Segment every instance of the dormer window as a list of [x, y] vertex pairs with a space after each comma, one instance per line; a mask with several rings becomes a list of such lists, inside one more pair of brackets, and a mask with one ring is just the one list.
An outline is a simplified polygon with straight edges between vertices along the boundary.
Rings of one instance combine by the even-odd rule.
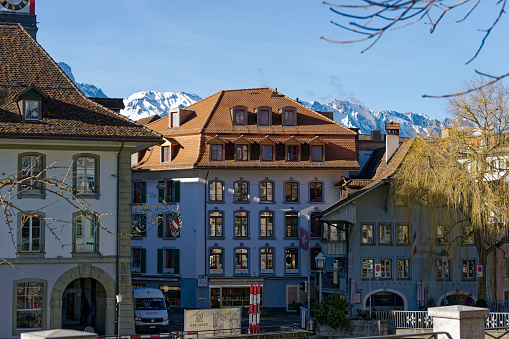
[[47, 99], [45, 95], [37, 89], [33, 87], [30, 87], [17, 95], [14, 100], [17, 102], [19, 111], [21, 116], [21, 119], [25, 121], [42, 121], [42, 105], [43, 99]]
[[247, 144], [236, 144], [235, 146], [236, 160], [239, 161], [248, 161], [248, 157], [249, 145]]
[[41, 120], [41, 115], [40, 117], [41, 109], [41, 101], [39, 100], [32, 100], [26, 99], [28, 100], [23, 100], [24, 112], [24, 120], [28, 120], [35, 121]]
[[282, 115], [282, 125], [285, 126], [296, 126], [297, 124], [297, 118], [296, 109], [293, 107], [285, 107], [279, 111]]
[[323, 160], [323, 145], [311, 145], [311, 156], [312, 162], [322, 162]]
[[222, 161], [223, 159], [223, 145], [221, 144], [212, 144], [211, 146], [210, 144], [211, 150], [211, 160], [214, 161]]
[[235, 125], [245, 125], [245, 112], [242, 110], [236, 110], [235, 113]]
[[170, 113], [170, 120], [171, 118], [170, 124], [170, 128], [174, 128], [179, 127], [180, 123], [179, 115], [179, 111], [175, 111]]
[[299, 153], [299, 145], [286, 145], [287, 155], [286, 160], [291, 162], [295, 162], [298, 161]]
[[231, 112], [233, 125], [241, 126], [247, 124], [247, 107], [243, 106], [236, 106], [231, 109]]
[[255, 109], [255, 112], [257, 116], [257, 120], [258, 126], [271, 126], [272, 124], [272, 109], [269, 107], [263, 106]]

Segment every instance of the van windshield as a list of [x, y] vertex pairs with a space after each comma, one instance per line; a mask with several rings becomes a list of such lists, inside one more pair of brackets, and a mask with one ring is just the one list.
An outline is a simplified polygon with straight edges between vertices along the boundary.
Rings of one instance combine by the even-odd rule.
[[165, 310], [166, 308], [164, 299], [160, 298], [136, 298], [135, 301], [135, 310]]

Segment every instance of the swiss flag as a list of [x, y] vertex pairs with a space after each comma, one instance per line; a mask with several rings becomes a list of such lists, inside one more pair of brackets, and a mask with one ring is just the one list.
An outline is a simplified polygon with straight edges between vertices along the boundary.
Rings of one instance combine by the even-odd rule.
[[301, 227], [300, 226], [299, 235], [299, 247], [306, 251], [308, 251], [309, 247], [310, 237], [310, 232]]

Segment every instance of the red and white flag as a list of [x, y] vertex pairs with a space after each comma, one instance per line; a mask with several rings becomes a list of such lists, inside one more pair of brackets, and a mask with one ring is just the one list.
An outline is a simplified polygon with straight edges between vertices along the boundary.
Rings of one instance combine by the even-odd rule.
[[306, 251], [310, 250], [309, 249], [310, 236], [310, 232], [301, 227], [300, 226], [299, 235], [299, 247]]

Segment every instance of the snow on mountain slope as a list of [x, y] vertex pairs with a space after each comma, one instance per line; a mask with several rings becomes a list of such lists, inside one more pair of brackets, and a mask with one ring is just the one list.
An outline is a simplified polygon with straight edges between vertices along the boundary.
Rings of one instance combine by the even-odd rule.
[[107, 98], [107, 96], [103, 93], [101, 89], [96, 87], [96, 86], [89, 84], [81, 83], [77, 83], [74, 77], [70, 66], [64, 62], [60, 62], [56, 64], [60, 65], [59, 66], [66, 74], [77, 86], [84, 95], [88, 97], [92, 97]]
[[181, 92], [176, 93], [172, 92], [166, 92], [144, 91], [142, 92], [138, 92], [133, 94], [124, 100], [125, 109], [120, 111], [120, 113], [135, 121], [147, 117], [154, 115], [166, 116], [168, 114], [168, 110], [173, 107], [178, 107], [183, 108], [202, 99], [198, 95]]

